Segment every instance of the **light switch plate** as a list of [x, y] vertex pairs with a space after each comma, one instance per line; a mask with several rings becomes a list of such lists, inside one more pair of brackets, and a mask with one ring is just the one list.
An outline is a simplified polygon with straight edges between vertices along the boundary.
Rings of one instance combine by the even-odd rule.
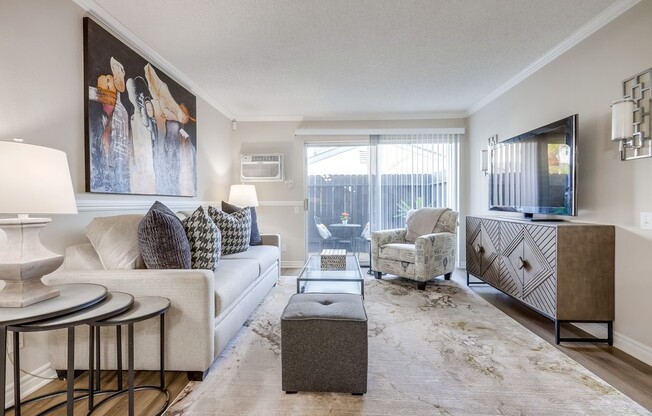
[[648, 229], [652, 230], [652, 212], [642, 212], [641, 211], [640, 216], [641, 229]]

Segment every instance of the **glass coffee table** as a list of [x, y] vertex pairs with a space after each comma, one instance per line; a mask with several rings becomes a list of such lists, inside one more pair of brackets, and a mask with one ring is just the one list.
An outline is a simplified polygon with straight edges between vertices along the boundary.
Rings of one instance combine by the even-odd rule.
[[360, 267], [356, 256], [352, 255], [346, 255], [345, 268], [340, 270], [321, 268], [321, 258], [319, 254], [310, 256], [297, 279], [297, 293], [348, 293], [361, 295], [364, 299], [364, 280], [360, 271]]

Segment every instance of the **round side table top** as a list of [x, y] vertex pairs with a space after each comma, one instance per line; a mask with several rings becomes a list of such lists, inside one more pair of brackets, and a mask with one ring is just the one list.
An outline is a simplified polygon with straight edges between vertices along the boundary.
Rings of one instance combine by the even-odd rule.
[[66, 284], [52, 286], [60, 291], [60, 295], [22, 308], [8, 307], [4, 307], [0, 308], [0, 325], [13, 325], [40, 320], [47, 319], [80, 310], [95, 304], [103, 300], [107, 294], [107, 289], [103, 286], [95, 284]]
[[134, 299], [132, 295], [120, 292], [109, 292], [103, 301], [94, 306], [65, 315], [46, 320], [28, 323], [18, 326], [11, 327], [17, 329], [21, 332], [32, 332], [67, 328], [84, 324], [89, 324], [95, 321], [102, 320], [125, 311], [133, 304]]
[[151, 296], [135, 298], [133, 303], [129, 309], [122, 313], [108, 318], [99, 322], [95, 322], [91, 325], [99, 326], [122, 325], [143, 321], [155, 316], [161, 315], [167, 311], [171, 304], [170, 300], [163, 297]]

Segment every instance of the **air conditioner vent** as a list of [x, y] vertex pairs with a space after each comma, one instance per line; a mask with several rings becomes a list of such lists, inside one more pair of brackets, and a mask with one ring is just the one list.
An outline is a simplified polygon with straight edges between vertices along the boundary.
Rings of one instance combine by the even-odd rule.
[[245, 182], [284, 181], [283, 157], [283, 154], [250, 154], [241, 156], [241, 180]]

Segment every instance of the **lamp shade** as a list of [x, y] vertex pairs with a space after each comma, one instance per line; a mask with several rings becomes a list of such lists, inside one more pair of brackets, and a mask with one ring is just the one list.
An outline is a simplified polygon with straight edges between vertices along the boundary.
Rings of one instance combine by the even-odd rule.
[[78, 213], [66, 154], [61, 151], [45, 147], [14, 142], [0, 141], [0, 214], [73, 214]]
[[611, 141], [619, 141], [628, 140], [632, 138], [634, 134], [633, 116], [634, 106], [634, 101], [631, 99], [623, 99], [612, 102], [612, 128]]
[[232, 185], [230, 189], [229, 200], [227, 201], [231, 204], [241, 207], [255, 207], [259, 205], [255, 187], [254, 185], [248, 185], [241, 184], [237, 185]]

